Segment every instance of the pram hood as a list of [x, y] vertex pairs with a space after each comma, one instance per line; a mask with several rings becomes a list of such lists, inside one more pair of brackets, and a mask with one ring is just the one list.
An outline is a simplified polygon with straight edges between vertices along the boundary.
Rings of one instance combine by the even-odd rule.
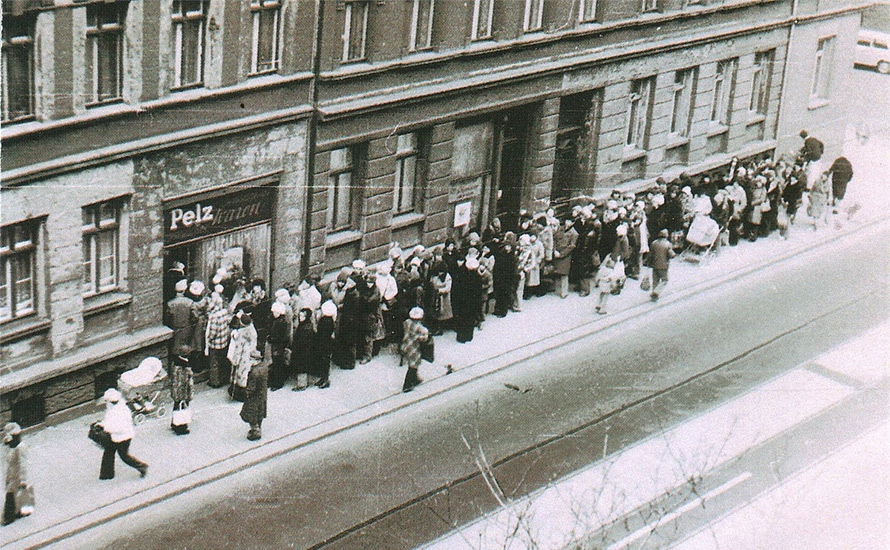
[[120, 380], [130, 386], [135, 387], [151, 384], [166, 377], [166, 373], [163, 368], [161, 361], [157, 358], [153, 357], [148, 357], [141, 362], [138, 367], [125, 372], [120, 375]]

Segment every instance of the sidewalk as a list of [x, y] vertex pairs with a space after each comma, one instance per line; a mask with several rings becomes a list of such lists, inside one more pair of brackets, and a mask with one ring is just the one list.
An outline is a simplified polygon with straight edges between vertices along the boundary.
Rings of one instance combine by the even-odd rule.
[[[890, 135], [875, 136], [863, 147], [853, 142], [847, 154], [857, 170], [845, 203], [859, 202], [863, 208], [843, 228], [822, 227], [817, 231], [798, 222], [786, 242], [775, 234], [756, 243], [743, 242], [700, 265], [675, 260], [671, 268], [671, 280], [661, 302], [654, 305], [636, 281], [630, 280], [620, 296], [611, 296], [608, 315], [595, 315], [595, 296], [581, 298], [575, 293], [563, 301], [552, 295], [523, 302], [523, 311], [500, 319], [490, 316], [471, 344], [458, 344], [452, 331], [436, 339], [436, 364], [424, 363], [419, 373], [426, 382], [409, 394], [400, 393], [405, 370], [389, 349], [376, 359], [351, 371], [332, 370], [330, 389], [293, 392], [285, 389], [269, 394], [269, 418], [263, 425], [263, 439], [254, 443], [246, 440], [247, 426], [239, 417], [240, 403], [230, 402], [224, 389], [212, 390], [201, 384], [192, 403], [193, 417], [190, 436], [175, 437], [169, 429], [169, 418], [149, 419], [136, 430], [132, 453], [150, 465], [148, 477], [140, 479], [137, 472], [118, 462], [116, 480], [100, 482], [98, 476], [101, 451], [86, 438], [89, 424], [101, 416], [102, 408], [89, 415], [27, 435], [29, 481], [35, 486], [37, 513], [0, 530], [0, 546], [11, 549], [42, 546], [67, 533], [128, 512], [342, 430], [448, 390], [528, 357], [695, 293], [855, 231], [886, 217], [885, 206], [890, 192], [882, 188], [882, 176], [890, 171]], [[445, 378], [445, 366], [451, 364], [456, 372]]]

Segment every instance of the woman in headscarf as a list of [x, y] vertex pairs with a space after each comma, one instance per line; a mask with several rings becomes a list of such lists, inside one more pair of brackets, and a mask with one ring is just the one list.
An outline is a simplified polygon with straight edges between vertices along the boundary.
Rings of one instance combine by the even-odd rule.
[[8, 525], [17, 519], [31, 514], [33, 510], [33, 490], [27, 482], [26, 467], [26, 456], [25, 447], [21, 441], [21, 428], [18, 423], [10, 422], [5, 425], [3, 432], [5, 484], [5, 499], [2, 525]]
[[232, 366], [232, 373], [229, 391], [231, 397], [237, 401], [244, 401], [248, 375], [255, 360], [255, 354], [259, 354], [256, 349], [257, 333], [249, 314], [243, 314], [232, 318], [232, 333], [227, 358]]
[[472, 341], [475, 327], [478, 321], [483, 293], [483, 278], [479, 272], [480, 262], [474, 257], [469, 257], [464, 261], [459, 261], [452, 280], [452, 305], [454, 316], [454, 326], [459, 344]]
[[364, 329], [361, 325], [361, 299], [357, 290], [357, 283], [352, 277], [348, 277], [342, 287], [341, 302], [338, 309], [338, 322], [332, 359], [340, 368], [350, 370], [355, 368], [357, 347], [364, 337]]
[[271, 356], [271, 364], [269, 376], [269, 384], [271, 391], [275, 391], [283, 387], [288, 377], [288, 357], [291, 340], [291, 324], [286, 317], [287, 309], [283, 302], [277, 301], [271, 305], [272, 320], [269, 331], [268, 339]]
[[321, 316], [318, 321], [317, 329], [314, 335], [313, 348], [313, 374], [318, 377], [316, 386], [322, 389], [330, 387], [329, 375], [337, 309], [335, 304], [331, 301], [326, 301], [321, 306]]
[[409, 317], [404, 324], [404, 334], [401, 351], [403, 358], [407, 363], [408, 368], [404, 382], [402, 392], [410, 392], [415, 386], [422, 382], [418, 375], [418, 371], [421, 360], [421, 346], [431, 337], [427, 328], [423, 326], [422, 322], [424, 315], [424, 311], [418, 307], [414, 307], [409, 313]]
[[452, 285], [452, 278], [448, 271], [445, 263], [440, 263], [435, 265], [432, 271], [430, 282], [433, 313], [430, 325], [434, 336], [443, 334], [446, 325], [452, 320], [453, 316], [451, 297]]
[[815, 177], [812, 187], [808, 192], [808, 199], [807, 213], [813, 226], [814, 232], [818, 226], [818, 222], [826, 216], [826, 209], [828, 202], [830, 187], [829, 179], [827, 174], [823, 173]]
[[298, 313], [293, 334], [291, 360], [291, 370], [296, 374], [297, 382], [292, 391], [301, 391], [306, 389], [309, 383], [308, 376], [314, 374], [313, 363], [315, 359], [314, 355], [315, 337], [315, 329], [312, 310], [308, 308], [303, 308]]
[[190, 365], [189, 348], [184, 345], [179, 351], [178, 355], [173, 358], [169, 374], [171, 387], [170, 391], [173, 404], [173, 415], [171, 419], [171, 428], [176, 435], [184, 435], [190, 433], [188, 422], [183, 420], [183, 414], [176, 415], [176, 411], [188, 410], [194, 393], [193, 370]]
[[139, 471], [141, 477], [145, 477], [148, 469], [147, 465], [129, 454], [129, 449], [135, 433], [131, 411], [120, 392], [112, 388], [104, 393], [103, 398], [106, 403], [106, 412], [99, 425], [110, 435], [110, 444], [104, 448], [100, 472], [100, 480], [106, 480], [113, 479], [115, 475], [115, 452], [129, 466]]

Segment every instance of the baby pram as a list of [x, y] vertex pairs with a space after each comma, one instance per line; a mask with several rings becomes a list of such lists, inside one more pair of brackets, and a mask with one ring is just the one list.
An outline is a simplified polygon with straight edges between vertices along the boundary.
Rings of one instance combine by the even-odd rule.
[[163, 418], [167, 413], [167, 407], [159, 402], [167, 385], [167, 374], [158, 358], [147, 358], [141, 362], [137, 368], [126, 371], [120, 375], [118, 383], [119, 388], [133, 414], [134, 424], [141, 424], [148, 417]]
[[708, 216], [699, 214], [694, 217], [686, 236], [686, 240], [690, 244], [681, 256], [683, 260], [693, 263], [701, 263], [707, 256], [715, 251], [715, 246], [720, 233], [720, 228], [716, 221]]

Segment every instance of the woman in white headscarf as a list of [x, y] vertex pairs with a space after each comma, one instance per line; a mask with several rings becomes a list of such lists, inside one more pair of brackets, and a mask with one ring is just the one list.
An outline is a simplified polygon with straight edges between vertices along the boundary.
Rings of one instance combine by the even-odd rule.
[[148, 469], [147, 465], [129, 454], [130, 445], [135, 434], [131, 412], [121, 393], [115, 389], [111, 388], [104, 393], [103, 398], [106, 404], [106, 411], [100, 425], [110, 436], [110, 442], [105, 448], [103, 454], [100, 473], [100, 480], [114, 479], [115, 473], [115, 463], [114, 454], [118, 454], [125, 464], [139, 471], [141, 477], [145, 477]]

